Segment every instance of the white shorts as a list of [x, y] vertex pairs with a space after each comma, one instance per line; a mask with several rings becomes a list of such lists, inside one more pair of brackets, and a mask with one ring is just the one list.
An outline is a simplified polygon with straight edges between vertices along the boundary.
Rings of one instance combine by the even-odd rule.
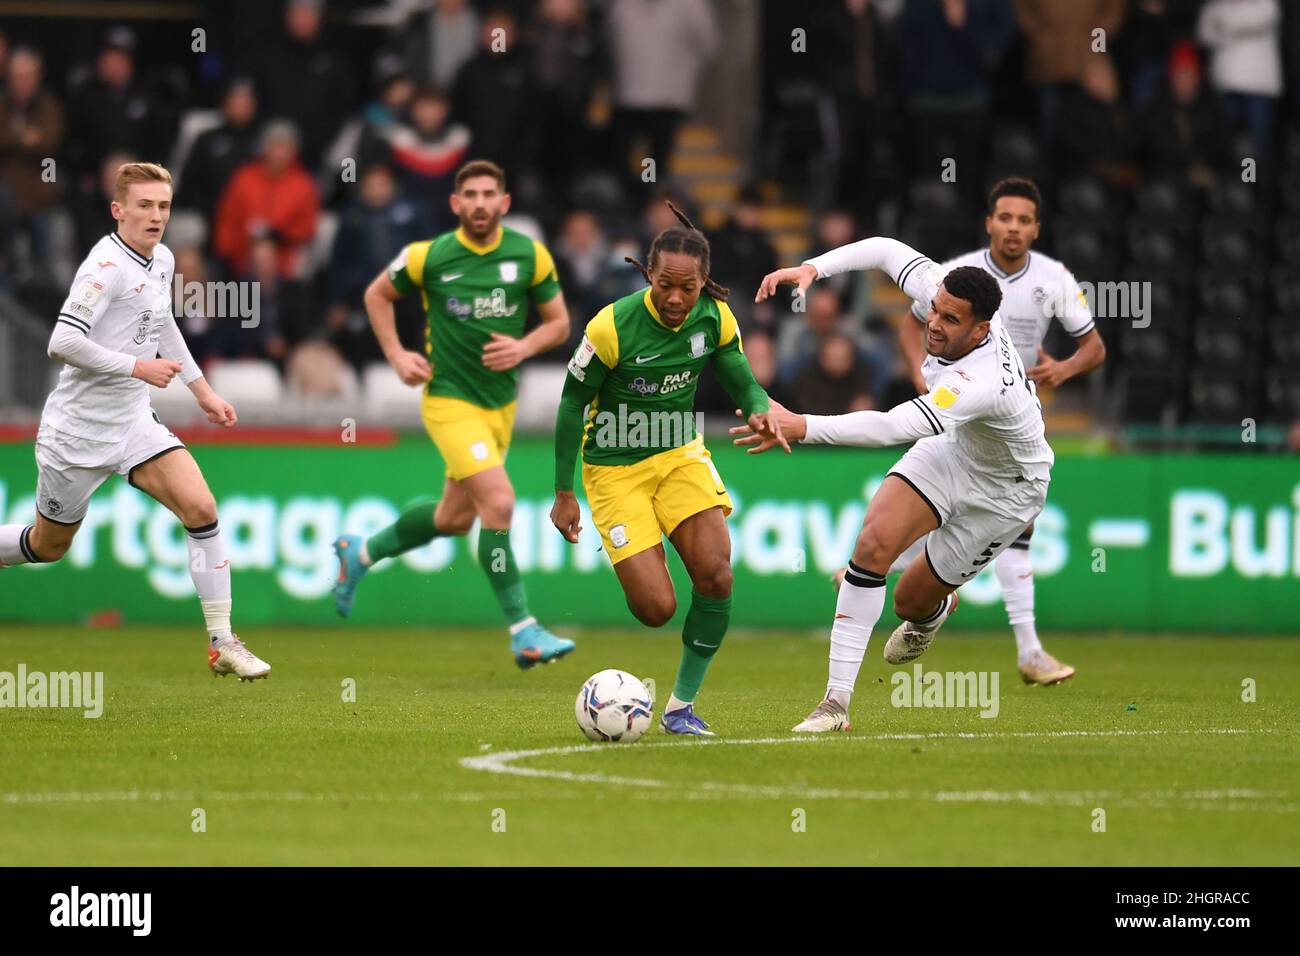
[[932, 509], [940, 526], [921, 539], [923, 552], [933, 574], [949, 586], [959, 586], [988, 565], [999, 554], [1014, 543], [1041, 512], [1046, 500], [1049, 481], [1012, 477], [998, 478], [982, 474], [956, 450], [947, 434], [920, 439], [888, 473], [906, 481]]
[[72, 525], [83, 521], [93, 492], [113, 473], [126, 476], [128, 481], [136, 468], [184, 445], [158, 418], [152, 409], [135, 421], [120, 442], [102, 442], [70, 435], [42, 422], [38, 430], [35, 451], [38, 470], [36, 508], [44, 518], [62, 524]]

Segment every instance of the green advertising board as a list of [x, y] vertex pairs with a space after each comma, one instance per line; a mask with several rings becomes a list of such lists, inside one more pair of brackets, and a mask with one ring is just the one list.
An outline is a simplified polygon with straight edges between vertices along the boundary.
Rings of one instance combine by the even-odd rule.
[[[1059, 628], [1279, 632], [1300, 632], [1300, 461], [1291, 457], [1163, 456], [1058, 457], [1048, 501], [1032, 542], [1040, 627]], [[234, 579], [235, 618], [240, 626], [271, 623], [337, 624], [328, 594], [337, 568], [330, 544], [341, 531], [368, 533], [392, 521], [407, 502], [436, 495], [443, 479], [441, 460], [426, 439], [411, 436], [390, 445], [197, 445], [193, 449], [215, 494]], [[732, 622], [742, 626], [825, 627], [835, 604], [828, 577], [850, 555], [868, 500], [899, 452], [812, 448], [750, 457], [716, 437], [710, 444], [737, 507], [731, 518], [736, 599]], [[173, 515], [116, 477], [100, 489], [68, 556], [60, 564], [0, 570], [0, 629], [5, 621], [77, 621], [98, 613], [120, 613], [125, 623], [197, 621], [183, 534]], [[518, 495], [511, 540], [538, 617], [557, 626], [627, 625], [633, 622], [585, 508], [581, 542], [571, 546], [549, 525], [553, 464], [549, 439], [519, 437], [509, 456], [509, 469]], [[352, 621], [362, 624], [462, 625], [498, 623], [496, 606], [473, 557], [472, 539], [443, 539], [376, 568], [362, 585]], [[0, 444], [0, 520], [30, 523], [36, 470], [30, 442]], [[996, 576], [988, 570], [965, 585], [954, 628], [1005, 625]], [[690, 586], [674, 558], [680, 596]]]

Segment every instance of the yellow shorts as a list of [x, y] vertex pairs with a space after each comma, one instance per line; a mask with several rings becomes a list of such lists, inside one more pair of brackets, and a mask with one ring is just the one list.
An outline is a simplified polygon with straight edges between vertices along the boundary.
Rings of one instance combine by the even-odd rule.
[[515, 402], [498, 409], [486, 409], [456, 398], [425, 395], [421, 404], [421, 416], [427, 431], [445, 461], [447, 476], [458, 481], [494, 467], [502, 466], [510, 443], [516, 408]]
[[612, 564], [656, 546], [685, 519], [720, 505], [727, 516], [734, 505], [700, 435], [688, 445], [662, 452], [631, 465], [594, 465], [582, 462], [583, 483], [593, 519]]

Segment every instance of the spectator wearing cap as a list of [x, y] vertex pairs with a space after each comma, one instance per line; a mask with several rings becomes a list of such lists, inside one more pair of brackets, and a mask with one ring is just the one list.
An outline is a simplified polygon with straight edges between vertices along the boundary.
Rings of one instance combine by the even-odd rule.
[[1202, 44], [1210, 49], [1210, 79], [1221, 98], [1224, 111], [1233, 127], [1247, 131], [1259, 150], [1271, 150], [1276, 109], [1283, 87], [1280, 40], [1281, 10], [1277, 0], [1209, 0], [1202, 8], [1197, 25], [1197, 37]]
[[231, 178], [219, 202], [213, 228], [214, 250], [223, 261], [232, 276], [249, 272], [251, 243], [256, 239], [266, 239], [273, 243], [281, 277], [297, 277], [302, 249], [316, 233], [319, 209], [319, 199], [315, 182], [298, 161], [299, 140], [295, 127], [289, 121], [275, 120], [267, 124], [260, 141], [260, 157], [239, 168]]
[[98, 167], [108, 152], [128, 151], [148, 161], [161, 161], [172, 144], [174, 130], [158, 100], [137, 79], [134, 53], [136, 46], [135, 34], [127, 27], [118, 26], [109, 30], [90, 73], [83, 67], [76, 71], [68, 98], [68, 128], [75, 132], [68, 140], [67, 153], [71, 165], [81, 179], [79, 188], [93, 193]]
[[[330, 337], [348, 359], [361, 368], [366, 362], [383, 359], [362, 305], [364, 290], [378, 273], [384, 270], [396, 251], [433, 233], [422, 214], [420, 205], [400, 195], [392, 168], [383, 164], [376, 164], [364, 169], [355, 198], [342, 210], [329, 265], [329, 305], [327, 320]], [[411, 303], [399, 303], [399, 318], [403, 331], [417, 335], [423, 316], [418, 309], [402, 308]]]
[[1166, 81], [1162, 82], [1138, 125], [1142, 138], [1142, 157], [1146, 176], [1179, 179], [1196, 188], [1209, 190], [1227, 162], [1225, 124], [1218, 103], [1203, 81], [1200, 59], [1195, 45], [1188, 39], [1175, 44], [1169, 56]]
[[181, 187], [177, 196], [177, 204], [197, 210], [210, 222], [221, 194], [234, 171], [257, 156], [258, 139], [256, 94], [250, 77], [237, 77], [229, 83], [222, 100], [222, 121], [220, 125], [199, 135], [194, 142], [181, 177]]
[[324, 155], [356, 104], [350, 65], [326, 44], [322, 36], [321, 0], [289, 0], [284, 13], [284, 35], [263, 54], [256, 70], [257, 87], [264, 101], [264, 115], [289, 118], [298, 127], [301, 143], [301, 154], [312, 162]]
[[[9, 57], [5, 86], [0, 95], [0, 190], [5, 193], [3, 204], [14, 211], [17, 226], [28, 233], [32, 244], [33, 266], [49, 258], [49, 213], [62, 197], [62, 185], [58, 180], [48, 181], [44, 160], [59, 155], [64, 135], [64, 111], [56, 97], [42, 86], [42, 63], [40, 55], [33, 49], [18, 46]], [[6, 244], [14, 235], [7, 229]]]

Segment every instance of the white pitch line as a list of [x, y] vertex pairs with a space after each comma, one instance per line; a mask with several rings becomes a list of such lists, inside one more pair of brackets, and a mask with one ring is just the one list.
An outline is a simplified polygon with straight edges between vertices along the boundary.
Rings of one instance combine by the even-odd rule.
[[[667, 781], [519, 766], [514, 762], [537, 757], [618, 751], [618, 745], [594, 743], [493, 753], [462, 758], [459, 764], [468, 769], [496, 774], [642, 788], [635, 798], [712, 799], [729, 796], [876, 801], [974, 802], [1085, 805], [1090, 801], [1135, 802], [1160, 805], [1193, 801], [1204, 808], [1270, 810], [1289, 813], [1300, 812], [1300, 805], [1284, 802], [1294, 796], [1292, 792], [1243, 789], [1127, 793], [1123, 791], [1040, 791], [1012, 790], [942, 791], [886, 790], [869, 791], [694, 781], [684, 786]], [[1223, 729], [1163, 731], [1151, 730], [1004, 732], [948, 732], [843, 736], [803, 736], [687, 741], [660, 741], [641, 744], [641, 748], [821, 744], [833, 739], [848, 742], [899, 740], [1172, 736], [1272, 734], [1272, 730]], [[1269, 806], [1255, 801], [1280, 801]]]

